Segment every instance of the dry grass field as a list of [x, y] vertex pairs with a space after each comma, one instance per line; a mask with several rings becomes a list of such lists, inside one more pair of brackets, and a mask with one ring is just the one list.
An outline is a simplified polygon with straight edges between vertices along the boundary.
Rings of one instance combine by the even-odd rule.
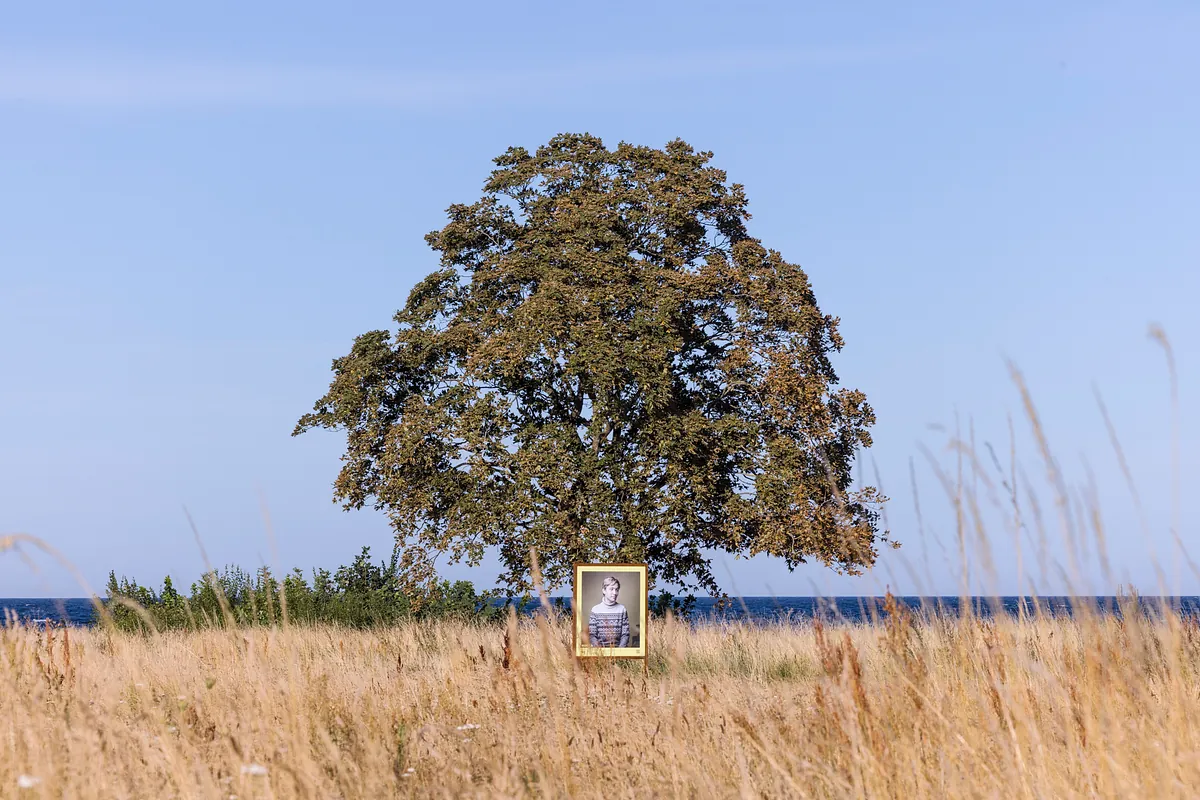
[[671, 621], [651, 625], [649, 661], [577, 664], [569, 654], [570, 620], [510, 620], [507, 627], [438, 622], [377, 632], [289, 628], [130, 636], [99, 629], [44, 632], [13, 626], [0, 632], [0, 797], [139, 798], [640, 797], [1148, 798], [1200, 796], [1200, 632], [1194, 622], [1169, 616], [1152, 621], [1089, 618], [911, 623], [899, 615], [868, 625], [691, 628]]

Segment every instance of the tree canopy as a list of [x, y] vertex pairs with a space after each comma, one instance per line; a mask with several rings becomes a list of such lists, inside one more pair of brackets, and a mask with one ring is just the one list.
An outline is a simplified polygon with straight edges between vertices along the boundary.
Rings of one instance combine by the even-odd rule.
[[566, 584], [577, 561], [646, 562], [653, 581], [721, 594], [709, 553], [780, 556], [791, 569], [811, 558], [850, 574], [872, 564], [889, 534], [878, 526], [882, 497], [874, 487], [853, 487], [852, 469], [857, 449], [870, 446], [874, 413], [862, 391], [840, 388], [829, 356], [843, 347], [836, 317], [821, 313], [806, 272], [748, 234], [745, 189], [709, 164], [712, 156], [676, 139], [660, 149], [622, 143], [611, 151], [591, 134], [560, 134], [533, 153], [516, 146], [499, 156], [477, 203], [451, 205], [446, 226], [425, 238], [440, 257], [440, 268], [418, 283], [395, 318], [398, 331], [376, 330], [357, 336], [349, 353], [334, 361], [330, 389], [298, 423], [294, 435], [318, 426], [347, 432], [347, 446], [333, 496], [349, 510], [371, 505], [387, 513], [395, 530], [403, 572], [414, 584], [434, 579], [438, 555], [477, 566], [489, 548], [503, 561], [499, 582], [514, 592], [529, 590], [531, 546], [550, 587]]

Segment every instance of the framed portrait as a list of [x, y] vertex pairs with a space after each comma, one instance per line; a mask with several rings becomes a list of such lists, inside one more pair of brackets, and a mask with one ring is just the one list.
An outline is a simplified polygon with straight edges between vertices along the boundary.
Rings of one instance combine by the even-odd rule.
[[647, 564], [574, 564], [574, 581], [572, 601], [574, 640], [575, 657], [645, 658], [648, 609]]

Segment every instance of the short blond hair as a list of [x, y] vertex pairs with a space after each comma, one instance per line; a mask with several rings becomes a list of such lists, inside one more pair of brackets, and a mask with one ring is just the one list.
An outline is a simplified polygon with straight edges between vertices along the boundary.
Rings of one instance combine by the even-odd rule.
[[610, 575], [604, 578], [602, 582], [602, 589], [606, 589], [609, 585], [615, 585], [619, 591], [620, 587], [620, 581], [615, 577]]

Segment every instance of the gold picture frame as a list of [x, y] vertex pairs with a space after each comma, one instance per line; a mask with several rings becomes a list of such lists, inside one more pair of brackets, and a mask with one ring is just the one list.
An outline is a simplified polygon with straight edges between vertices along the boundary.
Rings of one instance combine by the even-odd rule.
[[[574, 565], [574, 575], [572, 595], [573, 635], [573, 648], [576, 658], [612, 658], [645, 659], [647, 652], [647, 630], [649, 597], [647, 565], [634, 563], [579, 563]], [[618, 584], [615, 604], [624, 610], [624, 617], [613, 611], [604, 596], [609, 578], [614, 578]], [[628, 624], [628, 637], [624, 646], [617, 644], [593, 644], [593, 635], [620, 637], [626, 620]]]

